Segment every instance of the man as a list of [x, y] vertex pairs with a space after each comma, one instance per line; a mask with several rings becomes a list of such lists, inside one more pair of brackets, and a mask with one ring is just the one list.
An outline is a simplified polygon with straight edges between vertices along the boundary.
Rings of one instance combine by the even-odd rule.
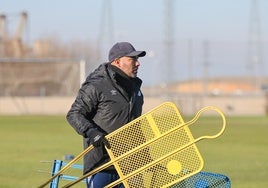
[[[109, 161], [109, 157], [104, 147], [104, 145], [109, 149], [109, 144], [104, 136], [112, 132], [136, 118], [140, 116], [142, 112], [143, 96], [140, 89], [143, 80], [137, 77], [138, 69], [140, 65], [138, 58], [146, 55], [146, 51], [136, 51], [132, 44], [125, 42], [118, 42], [109, 50], [109, 62], [101, 64], [96, 70], [89, 75], [81, 87], [75, 100], [67, 115], [67, 119], [71, 126], [75, 129], [77, 133], [83, 136], [84, 140], [84, 148], [87, 148], [91, 143], [94, 147], [94, 149], [84, 156], [84, 174], [101, 165]], [[88, 188], [101, 188], [119, 178], [118, 175], [113, 167], [110, 167], [98, 173], [89, 178], [87, 182]]]

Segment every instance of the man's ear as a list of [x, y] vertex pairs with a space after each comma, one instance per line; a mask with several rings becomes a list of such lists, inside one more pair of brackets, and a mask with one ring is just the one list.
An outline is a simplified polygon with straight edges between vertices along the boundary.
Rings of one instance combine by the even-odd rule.
[[118, 58], [114, 60], [111, 64], [115, 66], [120, 67], [120, 58]]

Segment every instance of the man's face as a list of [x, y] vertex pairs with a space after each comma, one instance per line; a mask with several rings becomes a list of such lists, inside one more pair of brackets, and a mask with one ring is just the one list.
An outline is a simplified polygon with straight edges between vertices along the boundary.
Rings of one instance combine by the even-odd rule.
[[130, 77], [133, 78], [135, 78], [137, 76], [139, 65], [140, 67], [140, 64], [138, 60], [138, 57], [122, 57], [118, 59], [117, 60], [117, 64], [120, 69], [126, 74]]

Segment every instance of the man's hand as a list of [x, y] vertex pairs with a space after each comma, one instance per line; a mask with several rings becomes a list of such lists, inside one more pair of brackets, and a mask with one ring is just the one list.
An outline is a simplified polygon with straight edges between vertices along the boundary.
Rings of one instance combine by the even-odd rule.
[[103, 143], [109, 150], [111, 147], [107, 139], [106, 139], [104, 134], [97, 130], [93, 130], [95, 131], [91, 131], [87, 133], [87, 135], [90, 139], [90, 144], [91, 144], [95, 147], [100, 147]]

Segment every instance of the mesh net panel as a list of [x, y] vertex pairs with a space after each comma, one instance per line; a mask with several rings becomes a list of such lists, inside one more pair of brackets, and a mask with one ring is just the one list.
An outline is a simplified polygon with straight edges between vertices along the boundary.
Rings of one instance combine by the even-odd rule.
[[136, 188], [147, 187], [167, 187], [188, 177], [200, 171], [203, 166], [203, 160], [195, 144], [188, 146], [186, 145], [195, 140], [187, 126], [180, 127], [184, 122], [178, 110], [174, 104], [168, 102], [163, 104], [133, 121], [109, 135], [107, 137], [111, 145], [111, 149], [108, 152], [119, 175], [125, 186], [126, 187]]
[[0, 96], [64, 96], [68, 96], [76, 94], [80, 86], [80, 64], [77, 62], [53, 62], [50, 61], [46, 62], [0, 62]]

